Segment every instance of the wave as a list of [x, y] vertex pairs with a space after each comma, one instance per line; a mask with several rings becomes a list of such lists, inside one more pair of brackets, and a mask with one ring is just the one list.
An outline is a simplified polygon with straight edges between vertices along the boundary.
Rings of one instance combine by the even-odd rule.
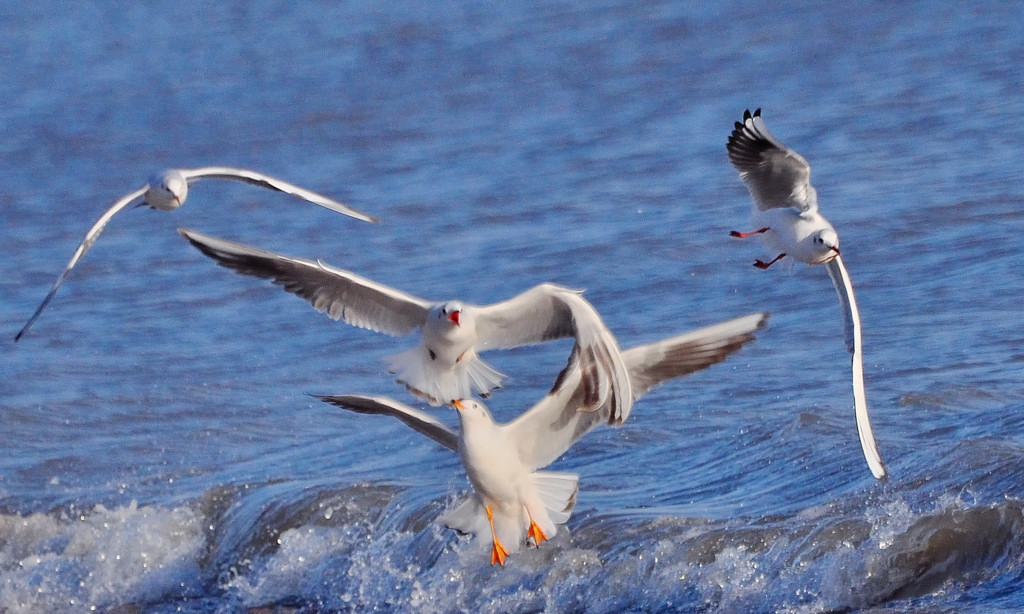
[[45, 612], [119, 608], [195, 612], [282, 608], [286, 611], [512, 611], [609, 612], [642, 611], [844, 612], [888, 604], [894, 609], [952, 588], [970, 588], [1001, 577], [1020, 578], [1024, 554], [1024, 505], [1016, 499], [981, 505], [949, 497], [917, 511], [902, 499], [837, 501], [787, 516], [721, 520], [681, 517], [664, 508], [600, 515], [584, 509], [549, 543], [517, 553], [505, 568], [490, 566], [485, 543], [446, 530], [435, 519], [459, 498], [457, 492], [437, 500], [415, 489], [387, 483], [367, 483], [329, 491], [285, 482], [254, 487], [215, 487], [196, 500], [180, 506], [131, 505], [0, 516], [0, 601], [5, 612]]

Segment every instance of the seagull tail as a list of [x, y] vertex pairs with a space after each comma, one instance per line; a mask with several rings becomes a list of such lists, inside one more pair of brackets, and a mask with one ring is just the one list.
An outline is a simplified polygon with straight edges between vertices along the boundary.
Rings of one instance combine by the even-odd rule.
[[[533, 484], [539, 499], [546, 511], [550, 526], [545, 526], [541, 522], [541, 527], [549, 539], [555, 535], [557, 526], [567, 522], [576, 503], [578, 490], [578, 475], [570, 473], [541, 471], [533, 474]], [[539, 524], [541, 519], [535, 519]]]
[[466, 365], [466, 376], [473, 391], [485, 397], [489, 395], [492, 390], [500, 388], [505, 375], [492, 367], [477, 356], [474, 356], [464, 359], [468, 361]]

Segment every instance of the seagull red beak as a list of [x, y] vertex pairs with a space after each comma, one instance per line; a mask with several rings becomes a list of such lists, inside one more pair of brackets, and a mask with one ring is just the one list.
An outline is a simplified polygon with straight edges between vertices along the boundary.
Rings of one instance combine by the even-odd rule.
[[460, 326], [460, 311], [455, 311], [448, 315], [448, 319], [456, 326]]

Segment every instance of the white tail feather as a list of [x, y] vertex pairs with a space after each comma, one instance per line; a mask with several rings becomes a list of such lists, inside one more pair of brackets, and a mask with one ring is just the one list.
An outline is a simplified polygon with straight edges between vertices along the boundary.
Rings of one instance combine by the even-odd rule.
[[[556, 526], [567, 522], [575, 505], [578, 491], [578, 475], [569, 473], [553, 472], [535, 472], [533, 476], [533, 483], [541, 503], [544, 507], [552, 524], [551, 531], [547, 536], [552, 538], [556, 531]], [[547, 528], [542, 527], [547, 533]]]
[[504, 375], [491, 367], [477, 356], [469, 353], [451, 369], [440, 367], [430, 359], [428, 350], [422, 346], [418, 346], [389, 357], [389, 371], [396, 374], [396, 381], [406, 386], [412, 392], [434, 406], [438, 406], [456, 399], [470, 398], [474, 393], [486, 396], [494, 389], [500, 387]]

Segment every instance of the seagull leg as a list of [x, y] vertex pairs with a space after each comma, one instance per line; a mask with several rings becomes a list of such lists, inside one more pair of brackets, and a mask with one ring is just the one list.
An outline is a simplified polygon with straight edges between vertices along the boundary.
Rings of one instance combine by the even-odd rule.
[[527, 539], [532, 538], [536, 546], [538, 546], [544, 541], [548, 539], [545, 533], [535, 522], [527, 509], [527, 512], [530, 517], [530, 525], [527, 534]]
[[755, 261], [754, 266], [757, 268], [764, 270], [768, 269], [771, 265], [778, 261], [788, 254], [782, 253], [769, 262], [765, 262], [759, 259]]
[[765, 227], [763, 228], [749, 232], [731, 231], [730, 236], [738, 238], [746, 238], [750, 236], [767, 232], [771, 227]]
[[497, 537], [494, 526], [493, 514], [489, 506], [485, 506], [485, 510], [490, 524], [493, 542], [491, 558], [491, 564], [493, 565], [497, 563], [504, 566], [505, 560], [509, 553], [500, 542]]

